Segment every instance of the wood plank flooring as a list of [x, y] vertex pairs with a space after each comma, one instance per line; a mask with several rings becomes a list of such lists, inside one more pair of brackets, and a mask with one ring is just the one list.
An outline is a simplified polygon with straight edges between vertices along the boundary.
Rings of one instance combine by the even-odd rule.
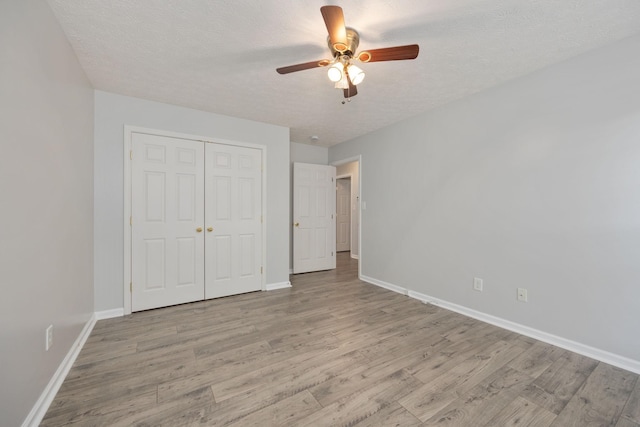
[[199, 425], [240, 426], [555, 426], [595, 426], [640, 427], [640, 382], [637, 375], [552, 346], [362, 282], [357, 279], [357, 263], [346, 253], [339, 253], [337, 270], [292, 276], [293, 289], [254, 293], [144, 312], [98, 322], [43, 420], [43, 426], [81, 425], [86, 426], [183, 426]]

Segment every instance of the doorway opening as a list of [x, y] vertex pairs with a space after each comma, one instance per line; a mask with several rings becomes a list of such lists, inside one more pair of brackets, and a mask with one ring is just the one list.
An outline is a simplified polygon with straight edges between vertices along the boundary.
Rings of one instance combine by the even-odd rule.
[[361, 274], [362, 253], [361, 248], [361, 195], [362, 187], [361, 172], [362, 166], [361, 155], [332, 162], [331, 165], [336, 167], [336, 250], [339, 256], [337, 268], [351, 264], [352, 269], [354, 260], [357, 264], [358, 278]]
[[346, 177], [338, 177], [336, 180], [336, 252], [351, 252], [351, 215], [352, 206], [351, 193], [351, 177], [350, 175]]

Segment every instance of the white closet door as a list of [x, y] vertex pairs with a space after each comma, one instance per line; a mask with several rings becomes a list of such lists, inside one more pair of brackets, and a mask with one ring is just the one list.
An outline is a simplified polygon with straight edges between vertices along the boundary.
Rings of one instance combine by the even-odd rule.
[[136, 311], [189, 302], [203, 299], [204, 293], [204, 209], [204, 147], [202, 142], [136, 133], [132, 133], [132, 311]]
[[336, 237], [335, 206], [336, 200], [335, 167], [300, 163], [294, 163], [293, 230], [293, 273], [299, 273], [332, 269], [336, 269], [335, 242]]
[[205, 298], [207, 299], [248, 292], [262, 289], [261, 263], [262, 257], [262, 157], [261, 150], [243, 147], [219, 144], [206, 144], [205, 150], [206, 166], [205, 191], [206, 259]]

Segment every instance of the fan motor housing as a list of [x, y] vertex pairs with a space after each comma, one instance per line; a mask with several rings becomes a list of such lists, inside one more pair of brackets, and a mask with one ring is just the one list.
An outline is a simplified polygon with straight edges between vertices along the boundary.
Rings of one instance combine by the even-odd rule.
[[359, 36], [358, 32], [354, 29], [346, 26], [346, 44], [347, 48], [345, 51], [341, 52], [335, 49], [331, 42], [330, 37], [327, 38], [327, 43], [332, 54], [334, 58], [338, 56], [345, 55], [351, 57], [353, 57], [358, 48], [359, 42]]

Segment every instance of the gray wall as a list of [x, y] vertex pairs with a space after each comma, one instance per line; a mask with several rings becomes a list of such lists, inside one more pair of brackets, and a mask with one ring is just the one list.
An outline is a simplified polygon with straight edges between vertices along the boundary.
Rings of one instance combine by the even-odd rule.
[[267, 183], [267, 196], [266, 229], [267, 251], [266, 284], [274, 284], [288, 281], [289, 197], [289, 132], [288, 128], [220, 115], [156, 102], [96, 91], [95, 98], [95, 251], [95, 311], [123, 308], [123, 197], [123, 138], [124, 126], [128, 125], [263, 145], [267, 147], [266, 179]]
[[[93, 90], [48, 5], [40, 0], [0, 1], [0, 140], [3, 148], [0, 157], [0, 272], [2, 291], [0, 302], [0, 426], [16, 426], [22, 423], [59, 366], [93, 312]], [[50, 351], [45, 352], [45, 329], [50, 324], [54, 324], [54, 343]]]
[[297, 162], [314, 164], [327, 165], [328, 163], [328, 147], [291, 142], [290, 151], [290, 155], [291, 163]]
[[[362, 202], [368, 205], [362, 212], [362, 271], [364, 275], [639, 361], [640, 258], [640, 37], [632, 37], [436, 110], [329, 149], [330, 162], [362, 154]], [[516, 302], [517, 287], [528, 288], [529, 303]], [[473, 276], [483, 278], [485, 291], [481, 293], [472, 290]]]

